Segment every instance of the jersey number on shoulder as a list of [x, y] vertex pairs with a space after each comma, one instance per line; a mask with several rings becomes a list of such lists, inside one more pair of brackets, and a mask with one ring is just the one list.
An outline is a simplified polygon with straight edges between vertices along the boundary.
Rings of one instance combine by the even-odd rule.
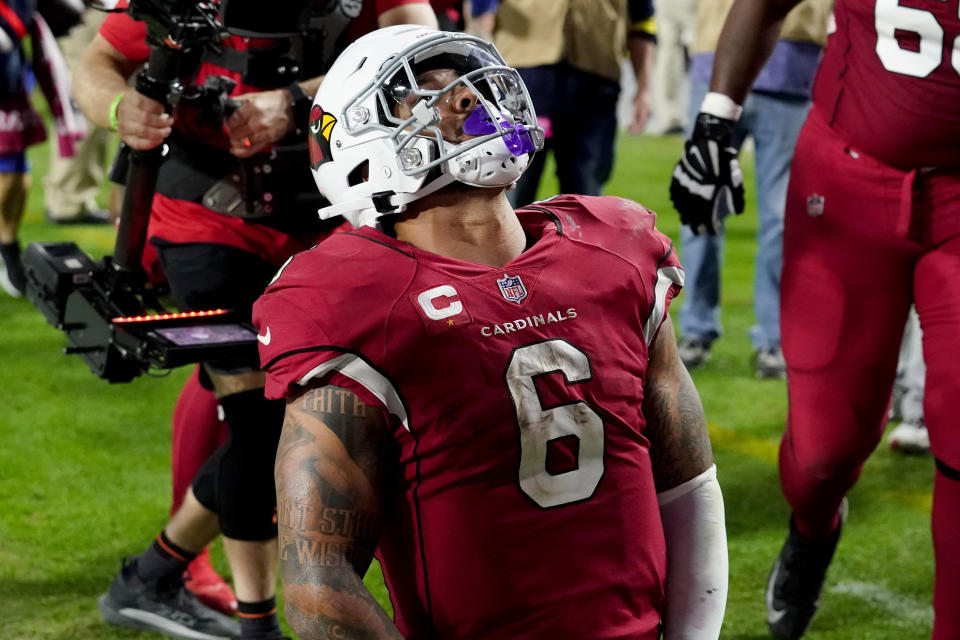
[[[582, 350], [559, 338], [515, 348], [506, 370], [506, 381], [516, 412], [520, 435], [521, 453], [518, 478], [521, 491], [542, 508], [551, 508], [585, 500], [593, 495], [604, 472], [604, 424], [597, 412], [584, 402], [578, 401], [547, 408], [543, 408], [533, 378], [544, 374], [560, 372], [570, 384], [591, 380], [592, 375], [589, 358]], [[573, 469], [554, 474], [546, 468], [550, 442], [574, 436], [578, 441], [577, 465]]]
[[[877, 36], [876, 52], [884, 68], [892, 72], [922, 78], [927, 76], [940, 66], [943, 54], [944, 30], [933, 14], [925, 10], [903, 6], [896, 0], [877, 0], [875, 7], [875, 25]], [[919, 45], [916, 51], [902, 48], [896, 37], [897, 31], [917, 34], [919, 38]], [[951, 49], [951, 64], [956, 71], [960, 72], [960, 36], [954, 39]]]

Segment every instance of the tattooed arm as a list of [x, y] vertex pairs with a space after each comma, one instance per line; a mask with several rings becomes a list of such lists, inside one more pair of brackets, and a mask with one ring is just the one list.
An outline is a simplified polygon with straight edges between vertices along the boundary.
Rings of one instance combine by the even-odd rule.
[[713, 463], [712, 450], [707, 432], [705, 416], [699, 395], [690, 376], [679, 357], [672, 323], [668, 317], [664, 322], [655, 341], [649, 349], [649, 361], [644, 389], [644, 401], [642, 410], [648, 426], [644, 433], [651, 442], [651, 454], [657, 491], [663, 492], [687, 481], [708, 469]]
[[311, 388], [298, 398], [288, 401], [275, 467], [281, 568], [287, 621], [301, 639], [402, 639], [401, 634], [361, 581], [372, 559], [380, 532], [386, 483], [395, 467], [391, 436], [382, 412], [363, 404], [350, 390], [332, 386]]
[[651, 457], [667, 550], [668, 572], [666, 579], [665, 606], [661, 613], [664, 640], [695, 638], [706, 640], [718, 638], [723, 619], [727, 594], [728, 566], [723, 499], [717, 479], [703, 408], [691, 378], [680, 360], [671, 322], [667, 317], [650, 351], [643, 408], [647, 423], [646, 433], [651, 443]]

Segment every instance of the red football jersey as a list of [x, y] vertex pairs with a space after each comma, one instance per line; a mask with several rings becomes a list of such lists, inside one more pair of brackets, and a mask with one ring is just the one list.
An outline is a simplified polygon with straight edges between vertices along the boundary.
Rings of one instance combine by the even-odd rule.
[[904, 169], [939, 166], [960, 166], [960, 41], [960, 21], [958, 0], [837, 0], [834, 11], [837, 30], [829, 38], [814, 90], [814, 102], [827, 121], [855, 147], [891, 166]]
[[378, 550], [399, 628], [406, 638], [613, 639], [655, 639], [664, 597], [666, 555], [641, 407], [649, 346], [683, 280], [672, 242], [654, 228], [655, 215], [632, 201], [611, 197], [562, 196], [517, 212], [535, 243], [501, 269], [426, 253], [369, 227], [337, 235], [292, 259], [254, 307], [269, 398], [287, 397], [309, 382], [345, 386], [390, 415], [404, 477]]

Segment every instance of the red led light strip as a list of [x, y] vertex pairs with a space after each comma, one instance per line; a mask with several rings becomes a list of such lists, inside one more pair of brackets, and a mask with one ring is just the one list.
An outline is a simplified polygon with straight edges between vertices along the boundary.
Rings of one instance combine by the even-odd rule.
[[224, 315], [229, 311], [222, 309], [215, 309], [213, 310], [194, 311], [151, 315], [120, 317], [116, 317], [112, 319], [113, 323], [118, 324], [143, 322], [178, 319], [199, 318]]

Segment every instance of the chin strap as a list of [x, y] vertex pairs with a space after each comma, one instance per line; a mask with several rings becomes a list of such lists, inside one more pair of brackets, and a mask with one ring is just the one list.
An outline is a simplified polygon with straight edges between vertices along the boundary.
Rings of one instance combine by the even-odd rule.
[[492, 138], [447, 160], [444, 173], [426, 186], [412, 193], [378, 192], [366, 197], [330, 205], [319, 209], [318, 214], [322, 220], [341, 215], [347, 217], [354, 226], [374, 226], [381, 215], [402, 213], [409, 204], [456, 181], [481, 188], [508, 187], [516, 182], [527, 167], [531, 154], [527, 153], [516, 156], [511, 153], [502, 138]]
[[359, 212], [358, 220], [362, 221], [356, 226], [372, 225], [374, 220], [384, 214], [392, 213], [394, 214], [403, 212], [409, 204], [454, 182], [455, 178], [449, 174], [443, 174], [428, 185], [413, 193], [404, 193], [398, 194], [389, 191], [383, 192], [366, 197], [327, 206], [319, 209], [318, 213], [321, 219], [325, 219], [339, 215], [346, 215], [353, 212]]

